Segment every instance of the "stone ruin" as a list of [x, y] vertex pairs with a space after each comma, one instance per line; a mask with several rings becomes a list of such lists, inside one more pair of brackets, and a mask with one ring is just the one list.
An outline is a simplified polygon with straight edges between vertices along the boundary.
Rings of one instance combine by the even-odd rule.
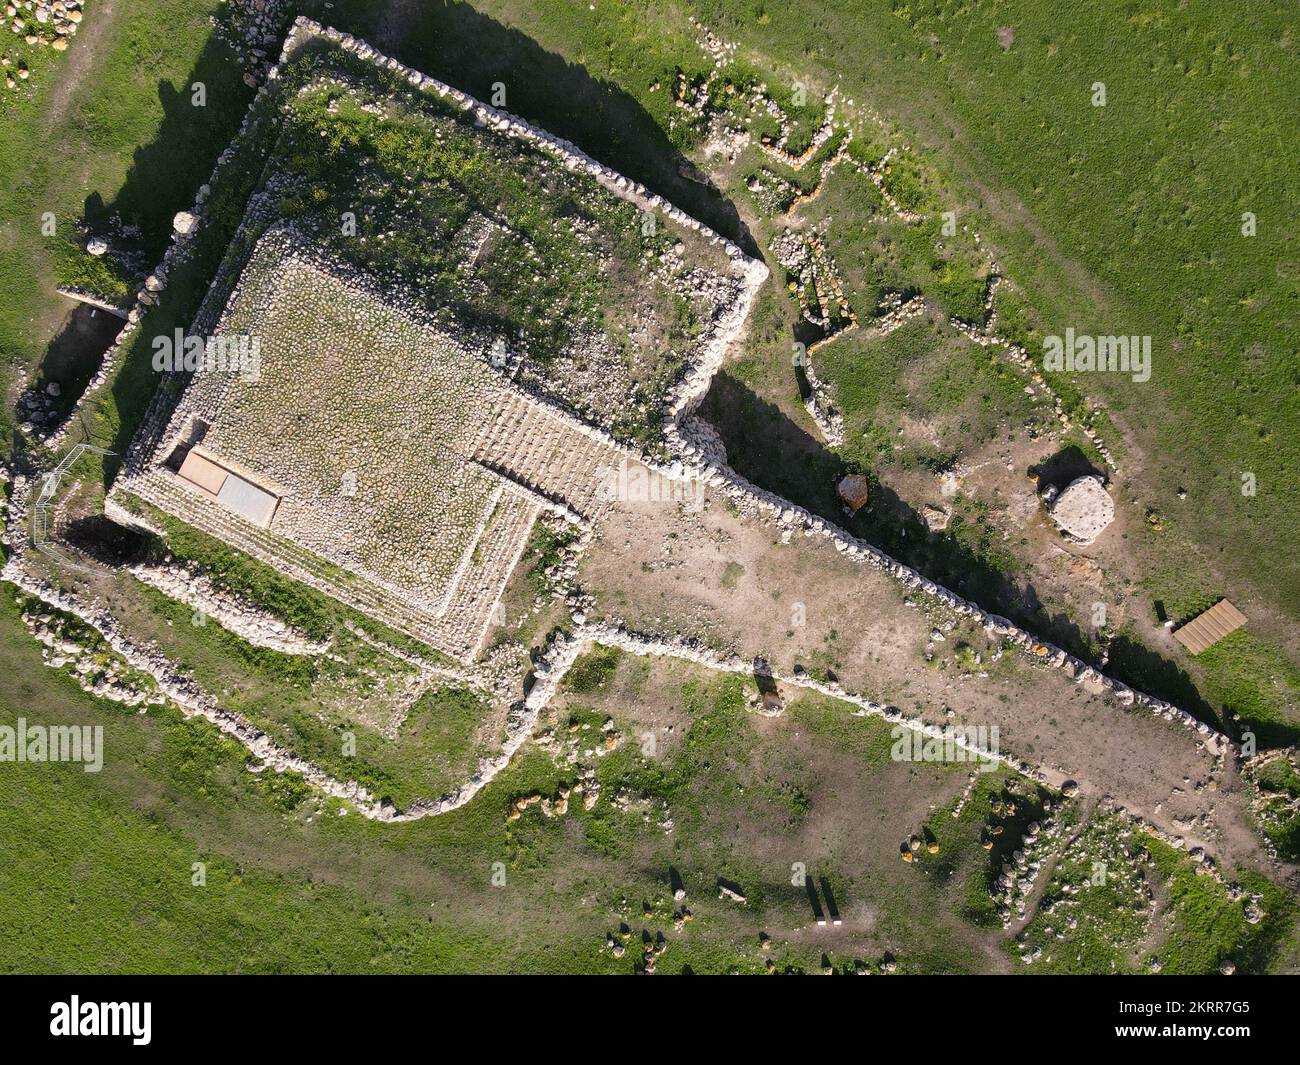
[[[492, 613], [518, 556], [511, 550], [489, 551], [494, 559], [505, 559], [493, 581], [463, 580], [483, 560], [477, 542], [521, 544], [523, 534], [495, 537], [493, 512], [470, 508], [472, 521], [452, 520], [449, 535], [461, 538], [457, 564], [448, 574], [443, 559], [413, 555], [408, 571], [396, 575], [367, 571], [365, 558], [342, 541], [330, 542], [328, 529], [307, 547], [287, 535], [277, 535], [275, 524], [288, 493], [276, 494], [286, 482], [232, 454], [241, 447], [255, 447], [254, 458], [272, 455], [278, 463], [285, 434], [261, 433], [239, 422], [239, 411], [258, 408], [275, 414], [274, 390], [259, 396], [256, 388], [232, 379], [213, 392], [210, 381], [185, 394], [174, 411], [165, 403], [151, 410], [106, 509], [113, 517], [148, 525], [150, 508], [135, 506], [141, 501], [217, 535], [243, 550], [393, 626], [466, 659], [475, 654]], [[722, 245], [737, 283], [733, 299], [720, 306], [716, 324], [663, 399], [668, 418], [664, 430], [679, 473], [685, 467], [747, 512], [758, 514], [781, 527], [785, 540], [797, 529], [807, 536], [829, 539], [846, 556], [889, 572], [908, 588], [917, 589], [1033, 655], [1046, 666], [1063, 669], [1079, 683], [1095, 683], [1124, 706], [1138, 706], [1199, 733], [1209, 749], [1219, 754], [1230, 743], [1184, 712], [1100, 675], [1062, 650], [1036, 641], [1030, 634], [964, 600], [820, 518], [750, 484], [725, 465], [725, 453], [692, 413], [737, 329], [741, 327], [767, 269], [655, 195], [604, 168], [568, 144], [374, 52], [362, 42], [300, 19], [285, 46], [286, 57], [297, 38], [325, 37], [343, 49], [403, 77], [420, 90], [451, 98], [481, 125], [554, 154], [566, 169], [588, 173], [609, 191], [688, 228], [712, 244]], [[448, 363], [473, 363], [458, 388], [438, 390], [424, 380], [396, 399], [413, 402], [412, 415], [400, 427], [408, 432], [383, 443], [409, 451], [422, 417], [443, 418], [448, 414], [428, 408], [431, 398], [461, 405], [474, 430], [450, 458], [452, 478], [445, 483], [449, 500], [464, 501], [459, 488], [482, 477], [497, 478], [498, 499], [521, 498], [535, 511], [521, 521], [526, 531], [541, 511], [549, 510], [590, 529], [599, 495], [593, 486], [591, 503], [568, 495], [584, 482], [553, 462], [567, 460], [580, 436], [614, 452], [602, 466], [618, 466], [629, 453], [592, 425], [543, 402], [486, 367], [469, 334], [444, 318], [435, 323], [422, 321], [405, 306], [385, 306], [390, 295], [367, 289], [364, 279], [340, 276], [308, 254], [282, 256], [285, 273], [316, 270], [315, 284], [338, 287], [334, 294], [353, 314], [368, 300], [377, 301], [390, 324], [398, 321], [406, 339], [418, 334], [446, 357], [432, 360], [434, 372], [446, 372]], [[187, 714], [203, 716], [246, 744], [256, 759], [274, 768], [299, 770], [321, 792], [350, 800], [365, 816], [383, 820], [410, 820], [460, 807], [505, 766], [529, 735], [539, 709], [547, 704], [579, 652], [595, 643], [626, 648], [634, 653], [684, 657], [717, 668], [747, 673], [753, 664], [721, 661], [674, 638], [643, 638], [585, 623], [584, 615], [574, 613], [575, 635], [558, 631], [533, 667], [534, 684], [523, 701], [511, 706], [504, 747], [455, 793], [435, 802], [417, 801], [405, 813], [377, 801], [356, 784], [333, 781], [315, 767], [280, 749], [247, 723], [225, 711], [158, 657], [127, 646], [109, 617], [95, 613], [20, 571], [21, 556], [11, 559], [6, 571], [25, 591], [77, 616], [99, 631], [132, 666], [150, 675], [163, 693]], [[220, 502], [220, 493], [179, 475], [186, 456], [197, 446], [210, 454], [210, 463], [227, 476], [261, 487], [276, 499], [267, 527], [249, 522]], [[780, 681], [842, 699], [855, 706], [854, 712], [903, 721], [901, 712], [845, 691], [839, 686], [792, 676]], [[296, 501], [328, 515], [339, 485], [303, 480]], [[1084, 488], [1104, 514], [1093, 537], [1113, 519], [1113, 504], [1098, 477], [1093, 488]], [[380, 477], [395, 467], [378, 451], [361, 453]], [[298, 475], [313, 456], [303, 452], [308, 440], [284, 469], [288, 475]], [[453, 627], [446, 626], [444, 607], [459, 604]], [[396, 505], [404, 504], [399, 485], [384, 488]], [[1036, 780], [1043, 777], [1032, 767], [1003, 759]], [[293, 359], [278, 369], [282, 381], [296, 369]], [[460, 591], [472, 588], [480, 591], [467, 606]], [[446, 543], [423, 544], [424, 550], [446, 553]], [[239, 276], [247, 291], [256, 288], [256, 278]], [[288, 419], [302, 411], [289, 406], [277, 412]], [[202, 198], [196, 201], [195, 223], [202, 224]], [[237, 292], [222, 304], [232, 311], [241, 293]], [[318, 386], [315, 399], [336, 393]], [[929, 728], [919, 721], [907, 724], [925, 732]], [[274, 348], [271, 344], [271, 377], [275, 377]], [[279, 68], [272, 66], [268, 77], [273, 84]], [[215, 424], [220, 430], [209, 440], [206, 434]], [[15, 494], [21, 500], [25, 486], [18, 485]], [[108, 379], [106, 366], [96, 380]], [[1057, 505], [1079, 482], [1069, 486]], [[292, 516], [293, 503], [283, 513]]]
[[[528, 375], [526, 366], [496, 357], [501, 341], [444, 306], [431, 311], [400, 284], [359, 271], [293, 225], [257, 214], [256, 197], [190, 333], [212, 343], [256, 345], [257, 366], [211, 366], [158, 390], [105, 507], [110, 518], [160, 533], [176, 518], [463, 662], [477, 658], [537, 517], [548, 512], [589, 531], [606, 503], [607, 471], [654, 461], [620, 443], [590, 417], [586, 393], [557, 395]], [[703, 327], [678, 374], [662, 382], [654, 402], [669, 422], [700, 400], [767, 273], [766, 267], [656, 195], [576, 151], [573, 146], [381, 55], [356, 39], [299, 18], [284, 45], [282, 65], [310, 43], [325, 44], [401, 79], [406, 91], [443, 99], [474, 117], [473, 128], [536, 165], [580, 176], [589, 195], [656, 215], [683, 241], [709, 249], [720, 268], [692, 268], [682, 275], [707, 296]], [[585, 382], [596, 393], [612, 393], [608, 374], [601, 383]]]
[[629, 454], [609, 437], [516, 388], [479, 356], [468, 328], [456, 335], [388, 307], [381, 296], [294, 249], [293, 237], [276, 230], [261, 239], [218, 325], [217, 337], [257, 336], [256, 373], [214, 367], [196, 373], [160, 430], [145, 436], [110, 498], [117, 519], [151, 527], [157, 523], [136, 501], [143, 501], [461, 660], [475, 658], [506, 582], [540, 513], [549, 510], [581, 526], [597, 518], [602, 471], [627, 461]]

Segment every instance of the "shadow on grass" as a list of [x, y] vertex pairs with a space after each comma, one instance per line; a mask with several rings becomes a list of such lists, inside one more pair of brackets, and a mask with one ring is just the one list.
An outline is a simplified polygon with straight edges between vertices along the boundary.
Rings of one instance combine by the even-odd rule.
[[[242, 68], [227, 46], [211, 36], [188, 76], [176, 84], [159, 79], [156, 92], [164, 115], [153, 140], [137, 149], [123, 185], [107, 200], [101, 191], [92, 192], [85, 201], [85, 219], [93, 231], [107, 229], [109, 219], [115, 216], [125, 225], [139, 230], [140, 249], [149, 265], [159, 262], [171, 238], [173, 215], [191, 206], [199, 186], [208, 180], [217, 158], [238, 128], [254, 92], [242, 82]], [[194, 106], [191, 88], [200, 83], [204, 86], [204, 105]]]
[[[209, 178], [218, 156], [237, 130], [253, 91], [242, 82], [242, 69], [226, 45], [210, 37], [189, 74], [175, 84], [160, 79], [156, 92], [164, 114], [153, 140], [137, 149], [123, 184], [107, 198], [104, 190], [92, 190], [84, 200], [85, 223], [91, 231], [106, 231], [112, 218], [137, 237], [135, 247], [121, 249], [131, 260], [158, 263], [171, 239], [173, 214], [192, 205], [199, 186]], [[80, 396], [123, 323], [109, 314], [82, 307], [72, 311], [58, 335], [48, 344], [40, 365], [40, 380], [59, 382], [66, 409]], [[93, 403], [83, 411], [84, 435], [122, 455], [140, 416], [158, 383], [145, 360], [145, 374], [136, 372], [114, 381], [112, 394], [117, 410], [108, 413], [111, 429], [96, 425], [101, 413]], [[150, 336], [188, 323], [198, 302], [183, 284], [176, 293], [168, 291], [163, 306], [151, 311], [139, 336]], [[205, 106], [194, 106], [191, 87], [202, 81], [205, 88]], [[150, 346], [137, 342], [132, 353], [138, 358]], [[111, 480], [112, 468], [105, 468], [105, 483]]]
[[147, 541], [145, 537], [110, 520], [102, 514], [89, 514], [70, 521], [63, 532], [63, 537], [69, 545], [91, 561], [101, 565], [117, 568], [145, 558]]
[[1109, 673], [1138, 689], [1158, 696], [1193, 714], [1197, 719], [1223, 729], [1226, 725], [1200, 694], [1191, 678], [1181, 667], [1132, 639], [1129, 635], [1121, 633], [1114, 638], [1110, 645]]
[[77, 304], [69, 313], [60, 330], [46, 348], [37, 372], [36, 387], [43, 388], [52, 381], [60, 386], [60, 401], [56, 408], [61, 417], [67, 412], [83, 391], [101, 362], [104, 354], [124, 325], [124, 321], [114, 315], [85, 304]]
[[888, 552], [892, 556], [986, 608], [1040, 631], [1051, 630], [1061, 644], [1080, 654], [1089, 652], [1090, 642], [1073, 624], [1048, 616], [1032, 587], [1019, 584], [945, 531], [932, 531], [913, 508], [868, 473], [871, 480], [871, 503], [852, 518], [845, 513], [835, 492], [835, 483], [853, 468], [780, 411], [724, 371], [716, 377], [702, 411], [722, 435], [731, 464], [748, 479], [801, 505]]
[[505, 109], [573, 143], [595, 159], [640, 182], [739, 245], [750, 256], [760, 258], [760, 251], [734, 206], [711, 182], [688, 179], [684, 173], [699, 174], [637, 100], [614, 83], [594, 77], [583, 67], [545, 49], [527, 35], [459, 2], [391, 5], [387, 11], [370, 10], [366, 16], [349, 18], [344, 3], [327, 9], [318, 2], [314, 16], [325, 24], [366, 37], [374, 46], [413, 67], [490, 103], [496, 82], [507, 87]]

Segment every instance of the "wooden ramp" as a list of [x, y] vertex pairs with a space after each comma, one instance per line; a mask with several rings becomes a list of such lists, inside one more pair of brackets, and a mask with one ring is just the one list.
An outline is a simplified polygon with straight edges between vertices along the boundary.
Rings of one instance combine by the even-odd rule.
[[1185, 625], [1174, 631], [1173, 635], [1191, 654], [1196, 655], [1246, 624], [1247, 618], [1228, 600], [1224, 599]]

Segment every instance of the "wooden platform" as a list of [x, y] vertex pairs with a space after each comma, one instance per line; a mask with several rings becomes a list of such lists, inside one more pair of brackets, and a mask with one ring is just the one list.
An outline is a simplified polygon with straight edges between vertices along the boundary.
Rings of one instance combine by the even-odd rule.
[[1191, 654], [1196, 655], [1246, 624], [1247, 618], [1229, 601], [1224, 599], [1185, 625], [1174, 631], [1173, 635]]

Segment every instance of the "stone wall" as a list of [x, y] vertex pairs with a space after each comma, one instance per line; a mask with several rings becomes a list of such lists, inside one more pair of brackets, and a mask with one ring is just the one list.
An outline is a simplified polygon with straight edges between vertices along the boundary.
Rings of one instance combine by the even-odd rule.
[[743, 510], [775, 523], [779, 528], [829, 540], [839, 552], [856, 561], [885, 571], [908, 589], [926, 595], [945, 608], [981, 624], [989, 635], [1005, 638], [1042, 666], [1061, 669], [1078, 683], [1097, 685], [1122, 706], [1137, 706], [1199, 734], [1208, 748], [1217, 754], [1234, 746], [1229, 738], [1178, 707], [1138, 691], [1101, 673], [1059, 647], [1043, 642], [1005, 618], [985, 610], [892, 558], [880, 549], [853, 536], [832, 523], [783, 498], [755, 486], [717, 458], [717, 433], [697, 433], [698, 419], [687, 418], [675, 429], [691, 450], [695, 476], [704, 484], [716, 487]]

